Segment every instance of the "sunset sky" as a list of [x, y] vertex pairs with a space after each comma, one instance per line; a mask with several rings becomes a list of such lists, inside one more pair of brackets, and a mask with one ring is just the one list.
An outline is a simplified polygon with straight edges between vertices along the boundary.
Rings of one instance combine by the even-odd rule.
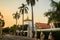
[[[0, 0], [0, 11], [4, 17], [3, 18], [5, 21], [5, 27], [12, 26], [14, 23], [15, 25], [15, 18], [14, 20], [12, 14], [16, 12], [17, 11], [19, 11], [18, 7], [21, 6], [22, 3], [25, 3], [26, 4], [25, 0]], [[40, 1], [36, 2], [36, 5], [34, 7], [34, 22], [47, 23], [47, 19], [44, 15], [44, 13], [48, 11], [51, 7], [50, 6], [50, 0], [38, 0]], [[28, 15], [31, 20], [31, 7], [29, 6], [28, 5], [29, 9]], [[22, 24], [22, 17], [20, 17], [19, 21], [18, 19], [18, 24]], [[60, 0], [53, 0], [58, 2]], [[26, 16], [27, 16], [25, 13], [25, 18], [26, 20]]]

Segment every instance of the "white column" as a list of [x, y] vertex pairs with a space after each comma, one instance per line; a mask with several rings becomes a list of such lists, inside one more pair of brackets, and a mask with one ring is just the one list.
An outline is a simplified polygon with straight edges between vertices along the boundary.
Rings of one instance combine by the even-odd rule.
[[51, 28], [55, 28], [54, 24], [52, 23], [50, 23]]
[[50, 31], [48, 38], [48, 40], [53, 40], [53, 37], [51, 32]]
[[32, 38], [32, 27], [28, 26], [28, 30], [27, 37], [28, 37]]
[[43, 32], [41, 32], [40, 35], [40, 40], [44, 40], [45, 36]]

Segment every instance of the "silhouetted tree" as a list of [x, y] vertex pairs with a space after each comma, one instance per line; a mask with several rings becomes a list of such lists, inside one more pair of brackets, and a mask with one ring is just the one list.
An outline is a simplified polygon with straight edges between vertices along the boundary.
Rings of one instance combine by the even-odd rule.
[[28, 13], [28, 7], [24, 4], [22, 2], [22, 6], [21, 6], [17, 9], [20, 9], [19, 13], [23, 14], [22, 15], [22, 20], [23, 20], [22, 24], [24, 25], [24, 14], [27, 13]]
[[16, 24], [17, 26], [17, 21], [20, 17], [20, 15], [17, 11], [16, 13], [13, 13], [13, 18], [16, 19]]
[[51, 1], [52, 10], [45, 13], [45, 16], [49, 17], [48, 18], [48, 23], [54, 22], [52, 23], [56, 26], [55, 24], [57, 24], [57, 28], [59, 25], [58, 25], [60, 22], [60, 2], [56, 2], [52, 0]]
[[32, 16], [32, 27], [33, 37], [34, 35], [34, 19], [33, 10], [33, 6], [37, 3], [35, 2], [39, 0], [26, 0], [27, 4], [31, 6], [31, 10]]
[[39, 0], [26, 0], [27, 4], [30, 5], [31, 5], [32, 17], [32, 29], [34, 32], [34, 21], [33, 10], [33, 6], [37, 3], [35, 2]]
[[14, 33], [15, 36], [15, 34], [17, 29], [19, 29], [19, 26], [17, 25], [13, 25], [11, 26], [9, 31], [13, 33]]

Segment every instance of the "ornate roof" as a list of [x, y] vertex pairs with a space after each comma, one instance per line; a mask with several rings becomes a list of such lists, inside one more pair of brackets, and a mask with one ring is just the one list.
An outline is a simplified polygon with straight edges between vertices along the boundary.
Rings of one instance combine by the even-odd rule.
[[23, 21], [31, 21], [33, 20], [29, 19], [28, 15], [27, 18]]
[[51, 26], [46, 23], [36, 23], [35, 25], [37, 29], [44, 29], [51, 28], [49, 27]]

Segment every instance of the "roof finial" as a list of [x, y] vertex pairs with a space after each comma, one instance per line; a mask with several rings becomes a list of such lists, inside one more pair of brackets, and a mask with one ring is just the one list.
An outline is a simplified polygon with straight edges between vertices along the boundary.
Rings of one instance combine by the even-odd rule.
[[27, 21], [29, 18], [29, 16], [27, 16]]
[[32, 21], [29, 17], [28, 15], [24, 21]]

